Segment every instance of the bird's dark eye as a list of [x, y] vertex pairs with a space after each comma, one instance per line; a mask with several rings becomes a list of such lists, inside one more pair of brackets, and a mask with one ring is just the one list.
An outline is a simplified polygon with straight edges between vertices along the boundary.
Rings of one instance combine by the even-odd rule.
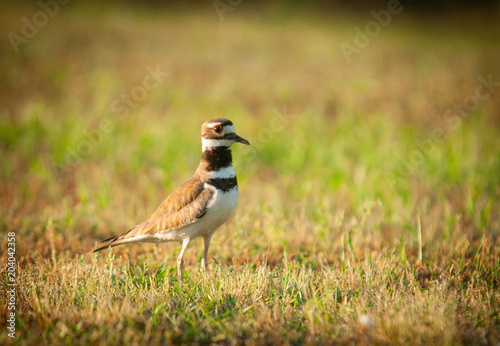
[[221, 125], [218, 125], [214, 126], [213, 130], [217, 133], [219, 134], [223, 132], [223, 127]]

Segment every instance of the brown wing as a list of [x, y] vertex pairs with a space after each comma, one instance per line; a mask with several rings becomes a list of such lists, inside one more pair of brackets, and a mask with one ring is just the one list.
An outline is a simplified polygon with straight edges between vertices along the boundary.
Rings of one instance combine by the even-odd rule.
[[205, 215], [208, 202], [214, 193], [212, 189], [204, 189], [204, 183], [197, 177], [193, 177], [187, 181], [171, 193], [161, 204], [148, 220], [125, 232], [102, 241], [102, 243], [108, 243], [92, 251], [95, 252], [113, 246], [119, 245], [136, 236], [158, 233], [164, 232], [181, 228], [195, 222]]

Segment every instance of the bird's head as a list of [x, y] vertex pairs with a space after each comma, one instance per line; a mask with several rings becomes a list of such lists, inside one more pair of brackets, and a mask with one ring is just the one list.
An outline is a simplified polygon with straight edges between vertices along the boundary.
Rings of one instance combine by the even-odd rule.
[[203, 150], [206, 150], [212, 147], [228, 147], [232, 146], [236, 142], [242, 143], [247, 145], [251, 144], [247, 140], [237, 135], [235, 132], [233, 123], [229, 119], [221, 118], [215, 118], [207, 121], [202, 125], [201, 132]]

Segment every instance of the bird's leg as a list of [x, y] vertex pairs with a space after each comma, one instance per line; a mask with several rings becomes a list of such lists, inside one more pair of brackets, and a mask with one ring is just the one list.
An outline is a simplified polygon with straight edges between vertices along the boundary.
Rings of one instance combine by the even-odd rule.
[[210, 234], [205, 236], [204, 237], [204, 251], [201, 265], [201, 269], [202, 271], [206, 271], [207, 269], [207, 259], [208, 251], [210, 243], [213, 233]]
[[180, 253], [177, 259], [177, 266], [178, 274], [180, 282], [184, 281], [183, 280], [183, 262], [184, 264], [183, 257], [184, 253], [190, 240], [191, 239], [187, 238], [183, 240], [182, 244], [182, 248]]

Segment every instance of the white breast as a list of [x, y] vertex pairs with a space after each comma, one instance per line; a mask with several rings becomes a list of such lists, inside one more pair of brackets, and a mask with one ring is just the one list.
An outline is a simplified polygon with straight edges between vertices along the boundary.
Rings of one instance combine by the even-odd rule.
[[209, 188], [214, 190], [214, 194], [207, 204], [208, 210], [205, 216], [200, 221], [207, 217], [207, 221], [214, 224], [218, 224], [214, 227], [217, 228], [229, 219], [229, 218], [233, 213], [237, 205], [239, 192], [237, 186], [226, 192], [221, 191], [208, 184], [204, 184], [205, 188]]
[[214, 190], [214, 194], [207, 204], [208, 209], [205, 215], [198, 221], [183, 228], [163, 233], [157, 233], [148, 237], [147, 241], [154, 242], [177, 241], [181, 241], [186, 238], [190, 238], [191, 239], [212, 233], [230, 218], [236, 208], [238, 200], [238, 185], [226, 192], [221, 191], [206, 183], [204, 187]]

